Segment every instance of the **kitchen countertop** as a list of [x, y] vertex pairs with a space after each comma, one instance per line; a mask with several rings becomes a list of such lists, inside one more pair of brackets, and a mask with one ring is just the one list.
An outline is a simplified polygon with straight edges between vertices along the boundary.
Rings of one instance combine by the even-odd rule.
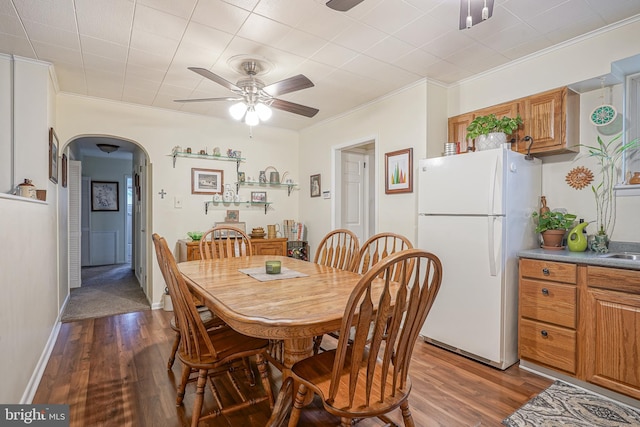
[[640, 243], [630, 242], [610, 242], [608, 254], [604, 254], [593, 252], [588, 250], [584, 252], [572, 252], [567, 249], [559, 250], [534, 249], [518, 251], [517, 255], [520, 257], [534, 259], [562, 262], [593, 265], [608, 267], [623, 268], [627, 269], [640, 270], [640, 260], [633, 260], [613, 258], [606, 257], [606, 255], [614, 253], [629, 252], [640, 253]]

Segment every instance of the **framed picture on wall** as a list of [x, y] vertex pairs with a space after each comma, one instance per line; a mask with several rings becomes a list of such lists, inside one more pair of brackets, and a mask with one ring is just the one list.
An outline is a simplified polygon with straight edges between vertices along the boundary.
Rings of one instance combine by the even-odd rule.
[[385, 154], [385, 194], [406, 193], [411, 193], [413, 188], [412, 184], [413, 180], [412, 172], [413, 168], [412, 155], [412, 148], [405, 149], [391, 152]]
[[91, 211], [119, 211], [119, 182], [95, 181], [91, 181]]
[[49, 178], [52, 182], [57, 184], [58, 180], [58, 150], [59, 144], [57, 136], [52, 126], [49, 130]]
[[191, 190], [192, 194], [222, 194], [223, 178], [223, 170], [204, 169], [192, 168], [191, 185]]
[[315, 175], [311, 175], [310, 178], [310, 197], [320, 197], [321, 193], [321, 177], [320, 173]]
[[267, 193], [264, 191], [255, 191], [251, 192], [251, 202], [256, 203], [263, 203], [267, 201]]

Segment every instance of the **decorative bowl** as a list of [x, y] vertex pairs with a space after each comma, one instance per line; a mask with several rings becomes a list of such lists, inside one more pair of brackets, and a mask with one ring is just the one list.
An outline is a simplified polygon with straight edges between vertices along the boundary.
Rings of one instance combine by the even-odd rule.
[[198, 241], [202, 238], [203, 234], [203, 232], [187, 232], [187, 235], [194, 241]]

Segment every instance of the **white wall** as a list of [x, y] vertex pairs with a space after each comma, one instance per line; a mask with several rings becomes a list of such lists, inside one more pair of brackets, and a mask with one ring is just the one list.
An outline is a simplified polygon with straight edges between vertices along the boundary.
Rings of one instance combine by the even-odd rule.
[[[373, 140], [376, 144], [376, 165], [377, 180], [375, 190], [377, 199], [375, 232], [392, 231], [409, 237], [413, 243], [417, 242], [416, 231], [417, 190], [415, 184], [413, 193], [385, 195], [384, 178], [384, 165], [385, 153], [407, 148], [413, 148], [414, 176], [418, 159], [426, 157], [427, 107], [427, 83], [423, 81], [398, 93], [391, 95], [348, 114], [324, 122], [301, 131], [299, 160], [300, 172], [304, 185], [301, 192], [300, 215], [308, 227], [308, 241], [312, 254], [324, 235], [332, 229], [331, 216], [331, 199], [310, 198], [308, 176], [320, 173], [323, 190], [333, 189], [331, 157], [333, 148]], [[444, 125], [446, 130], [446, 119]]]
[[[16, 107], [16, 177], [32, 179], [37, 188], [47, 190], [47, 202], [28, 201], [15, 196], [0, 195], [0, 239], [3, 249], [0, 258], [0, 294], [0, 324], [5, 325], [0, 332], [0, 375], [3, 384], [0, 388], [0, 403], [18, 403], [28, 400], [38, 362], [46, 349], [55, 326], [60, 306], [58, 282], [58, 254], [57, 185], [48, 180], [48, 130], [56, 113], [49, 110], [52, 96], [47, 64], [33, 61], [22, 61], [18, 59], [15, 65], [21, 76], [15, 83]], [[7, 87], [6, 79], [11, 75], [0, 74], [0, 87]], [[9, 141], [1, 137], [0, 142], [3, 154]], [[1, 168], [5, 168], [7, 159], [3, 157]], [[2, 116], [9, 112], [0, 108]], [[6, 117], [2, 117], [0, 123], [6, 123]]]
[[[497, 71], [467, 80], [449, 91], [449, 116], [455, 115], [562, 86], [601, 76], [611, 72], [611, 63], [640, 53], [640, 46], [637, 41], [640, 33], [640, 21], [637, 19], [590, 38], [581, 39], [560, 49], [534, 55], [526, 61], [521, 61]], [[590, 189], [576, 190], [567, 185], [565, 181], [566, 174], [577, 165], [591, 167], [598, 180], [594, 160], [585, 158], [586, 149], [582, 148], [582, 153], [543, 157], [543, 192], [551, 208], [563, 207], [588, 221], [595, 220], [595, 199]], [[640, 242], [640, 229], [637, 225], [637, 213], [640, 209], [640, 197], [618, 198], [618, 212], [615, 231], [610, 238], [617, 241]], [[600, 90], [581, 95], [580, 144], [596, 145], [597, 128], [589, 123], [589, 113], [602, 102]], [[622, 111], [622, 95], [618, 86], [614, 99], [618, 111]], [[596, 233], [595, 224], [587, 228], [589, 234]]]
[[[61, 94], [58, 98], [58, 125], [57, 132], [61, 141], [68, 141], [79, 136], [94, 135], [107, 135], [134, 141], [148, 154], [152, 172], [149, 182], [150, 202], [152, 223], [147, 225], [146, 231], [148, 252], [147, 261], [151, 260], [152, 276], [151, 294], [147, 297], [155, 304], [159, 304], [165, 286], [155, 260], [155, 254], [150, 243], [151, 233], [156, 232], [163, 236], [172, 244], [187, 236], [187, 231], [204, 230], [212, 227], [215, 221], [224, 221], [227, 209], [240, 209], [240, 221], [246, 222], [248, 232], [252, 228], [269, 224], [282, 223], [283, 219], [299, 219], [298, 206], [300, 191], [293, 191], [289, 197], [285, 189], [259, 188], [268, 191], [268, 200], [274, 202], [267, 214], [259, 207], [249, 208], [220, 205], [205, 215], [204, 203], [213, 196], [191, 195], [191, 168], [215, 169], [224, 171], [224, 183], [236, 181], [236, 163], [231, 162], [178, 158], [174, 169], [170, 153], [174, 146], [190, 147], [194, 150], [207, 149], [210, 154], [217, 145], [224, 153], [229, 148], [240, 150], [247, 159], [241, 163], [240, 169], [250, 176], [258, 176], [258, 171], [272, 165], [282, 174], [287, 170], [296, 182], [301, 178], [298, 168], [298, 136], [296, 132], [262, 126], [253, 129], [253, 138], [249, 138], [249, 128], [242, 123], [108, 101]], [[250, 196], [251, 187], [242, 187], [240, 192], [246, 201]], [[175, 208], [175, 197], [182, 199], [182, 208]], [[158, 193], [163, 190], [166, 194], [163, 199]]]

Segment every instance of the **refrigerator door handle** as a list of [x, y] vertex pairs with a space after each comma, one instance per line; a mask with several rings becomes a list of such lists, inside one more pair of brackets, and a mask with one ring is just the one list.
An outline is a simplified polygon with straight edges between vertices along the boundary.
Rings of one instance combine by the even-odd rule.
[[497, 269], [495, 257], [494, 235], [495, 231], [495, 224], [496, 216], [487, 216], [488, 226], [488, 248], [489, 264], [490, 276], [497, 276]]
[[491, 181], [491, 193], [488, 199], [488, 207], [487, 214], [491, 215], [495, 214], [494, 207], [495, 209], [496, 186], [498, 178], [498, 160], [495, 156], [493, 167], [493, 175]]

